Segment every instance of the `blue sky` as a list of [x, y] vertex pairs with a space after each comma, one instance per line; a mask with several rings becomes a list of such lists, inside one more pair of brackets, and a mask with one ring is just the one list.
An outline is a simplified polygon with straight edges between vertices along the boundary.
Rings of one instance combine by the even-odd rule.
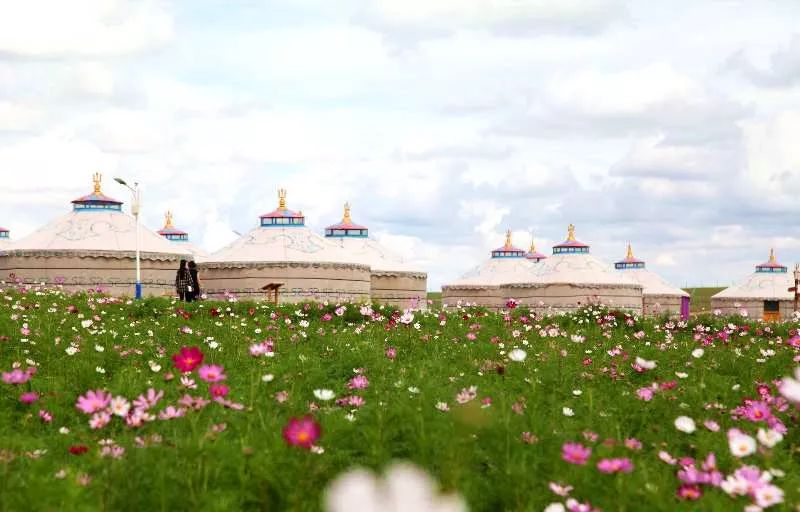
[[[783, 263], [800, 262], [800, 238], [796, 237], [800, 190], [800, 4], [790, 0], [752, 1], [515, 0], [227, 1], [32, 0], [5, 4], [0, 26], [0, 223], [19, 239], [67, 209], [69, 200], [88, 191], [92, 171], [139, 180], [145, 188], [144, 222], [157, 229], [167, 208], [200, 245], [213, 251], [256, 224], [258, 215], [275, 207], [277, 187], [288, 187], [290, 208], [302, 209], [316, 230], [340, 219], [342, 202], [351, 201], [355, 221], [368, 225], [374, 236], [429, 271], [429, 287], [436, 288], [486, 258], [511, 227], [518, 245], [527, 246], [532, 229], [542, 252], [565, 237], [566, 225], [575, 222], [579, 238], [592, 244], [594, 253], [609, 261], [622, 257], [628, 240], [651, 267], [678, 285], [727, 284], [747, 273], [775, 247]], [[105, 191], [124, 199], [125, 192], [109, 182]]]

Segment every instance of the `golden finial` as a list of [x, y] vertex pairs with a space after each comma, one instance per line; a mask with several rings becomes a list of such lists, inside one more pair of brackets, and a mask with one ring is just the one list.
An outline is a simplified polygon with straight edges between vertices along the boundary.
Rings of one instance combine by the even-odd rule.
[[171, 211], [167, 211], [165, 214], [165, 220], [164, 229], [169, 229], [174, 228], [173, 221], [173, 215]]
[[634, 259], [634, 255], [632, 249], [632, 247], [630, 243], [628, 243], [627, 248], [627, 252], [626, 259]]
[[279, 201], [279, 205], [278, 209], [283, 210], [287, 209], [286, 208], [286, 190], [284, 189], [279, 189], [278, 192]]
[[776, 259], [774, 251], [774, 247], [770, 249], [770, 253], [769, 262], [772, 263], [776, 263]]
[[506, 233], [505, 248], [510, 248], [513, 246], [512, 243], [512, 232], [509, 228]]
[[575, 234], [575, 227], [573, 224], [569, 224], [568, 229], [568, 235], [567, 240], [570, 241], [576, 241]]
[[531, 233], [531, 242], [529, 251], [530, 253], [534, 253], [536, 252], [535, 241], [533, 233]]
[[351, 224], [352, 222], [351, 216], [350, 213], [350, 205], [347, 201], [344, 205], [344, 213], [342, 221], [343, 224]]
[[102, 174], [98, 172], [97, 172], [93, 174], [94, 189], [93, 193], [96, 195], [101, 195], [101, 186]]

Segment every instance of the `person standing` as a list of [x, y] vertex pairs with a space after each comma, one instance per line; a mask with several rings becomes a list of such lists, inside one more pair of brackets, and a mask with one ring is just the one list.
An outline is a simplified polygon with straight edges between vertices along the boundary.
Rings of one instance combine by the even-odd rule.
[[181, 259], [179, 263], [179, 268], [176, 274], [176, 282], [175, 280], [176, 291], [180, 299], [180, 300], [190, 302], [193, 298], [193, 283], [191, 275], [187, 266], [186, 260]]
[[191, 278], [191, 284], [193, 291], [191, 292], [192, 298], [191, 300], [199, 300], [201, 293], [201, 289], [198, 274], [197, 266], [195, 261], [188, 261], [188, 267]]

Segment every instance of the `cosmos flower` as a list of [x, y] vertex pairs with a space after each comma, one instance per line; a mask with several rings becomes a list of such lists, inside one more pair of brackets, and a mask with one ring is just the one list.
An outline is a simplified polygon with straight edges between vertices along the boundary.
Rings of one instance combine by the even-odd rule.
[[219, 382], [227, 378], [224, 372], [224, 367], [217, 365], [204, 365], [199, 368], [198, 372], [198, 376], [203, 380], [210, 383]]
[[111, 399], [111, 395], [102, 390], [90, 390], [84, 395], [79, 397], [77, 401], [76, 406], [79, 410], [86, 414], [92, 414], [107, 407]]
[[597, 469], [604, 473], [616, 473], [620, 472], [625, 473], [629, 473], [633, 471], [634, 467], [629, 458], [607, 458], [600, 460], [597, 464]]
[[182, 347], [178, 353], [173, 355], [172, 358], [175, 368], [182, 372], [191, 372], [203, 362], [204, 356], [200, 349], [194, 346], [192, 347]]
[[571, 464], [580, 465], [585, 465], [590, 457], [592, 451], [591, 448], [585, 446], [579, 443], [564, 443], [562, 446], [562, 460], [563, 460]]
[[696, 425], [693, 419], [689, 417], [685, 416], [679, 416], [674, 422], [675, 428], [682, 432], [690, 434], [696, 430]]
[[511, 350], [508, 354], [509, 359], [516, 362], [521, 362], [525, 360], [527, 356], [527, 354], [524, 350], [516, 348], [516, 349]]
[[292, 416], [283, 430], [283, 436], [288, 445], [297, 446], [304, 448], [310, 449], [321, 435], [321, 428], [320, 424], [316, 422], [312, 416], [308, 415], [299, 419]]

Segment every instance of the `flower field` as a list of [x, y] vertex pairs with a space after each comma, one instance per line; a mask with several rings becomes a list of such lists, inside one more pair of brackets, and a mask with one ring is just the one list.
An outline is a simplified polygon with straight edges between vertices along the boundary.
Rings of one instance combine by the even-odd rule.
[[8, 289], [0, 292], [0, 401], [0, 510], [477, 510], [586, 511], [795, 510], [800, 501], [800, 446], [799, 409], [800, 323], [764, 324], [741, 318], [699, 317], [688, 322], [635, 318], [598, 307], [559, 317], [538, 317], [510, 302], [508, 311], [495, 314], [472, 308], [406, 312], [352, 304], [267, 305], [235, 301], [183, 304], [163, 298], [133, 302], [94, 295], [67, 296], [54, 289]]

